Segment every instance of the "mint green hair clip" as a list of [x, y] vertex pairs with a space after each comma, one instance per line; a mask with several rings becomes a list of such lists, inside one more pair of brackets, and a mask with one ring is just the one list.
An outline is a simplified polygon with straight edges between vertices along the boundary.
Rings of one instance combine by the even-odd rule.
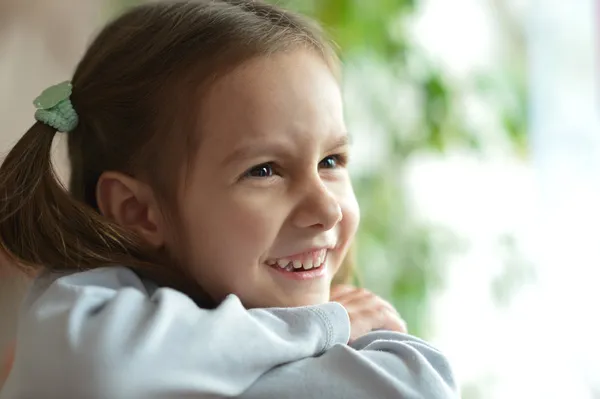
[[79, 119], [77, 114], [71, 103], [70, 97], [72, 93], [72, 85], [70, 81], [67, 81], [50, 87], [43, 91], [41, 95], [34, 100], [34, 105], [37, 109], [35, 113], [35, 119], [40, 122], [52, 127], [58, 131], [67, 133], [72, 131], [77, 127]]

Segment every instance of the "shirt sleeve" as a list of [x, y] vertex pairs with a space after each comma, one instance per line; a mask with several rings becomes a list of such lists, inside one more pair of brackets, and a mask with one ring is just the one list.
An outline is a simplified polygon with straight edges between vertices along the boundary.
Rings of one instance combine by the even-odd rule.
[[292, 392], [295, 398], [312, 399], [322, 398], [335, 399], [349, 398], [408, 399], [459, 399], [459, 393], [452, 373], [447, 361], [436, 349], [419, 339], [404, 334], [382, 331], [367, 334], [356, 341], [351, 346], [339, 344], [333, 347], [320, 356], [304, 359], [278, 367], [263, 376], [247, 391], [240, 397], [246, 399], [272, 399], [286, 397]]
[[49, 398], [132, 399], [235, 397], [243, 393], [264, 374], [281, 365], [322, 354], [335, 345], [347, 343], [349, 335], [348, 315], [341, 305], [333, 303], [303, 308], [246, 310], [236, 296], [230, 296], [215, 310], [200, 309], [190, 298], [174, 290], [160, 288], [150, 295], [136, 274], [126, 268], [91, 271], [57, 279], [36, 299], [22, 317], [19, 328], [19, 338], [13, 370], [0, 398], [39, 397]]

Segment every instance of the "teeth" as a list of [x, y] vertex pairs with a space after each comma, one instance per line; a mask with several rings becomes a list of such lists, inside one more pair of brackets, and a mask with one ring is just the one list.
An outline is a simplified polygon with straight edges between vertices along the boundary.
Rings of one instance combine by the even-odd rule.
[[306, 270], [312, 269], [313, 267], [313, 261], [312, 259], [308, 259], [304, 262], [303, 263], [303, 268]]
[[277, 260], [268, 260], [266, 263], [271, 266], [277, 265], [279, 268], [284, 269], [288, 271], [292, 271], [301, 269], [308, 270], [321, 267], [324, 263], [326, 259], [327, 255], [327, 250], [322, 250], [312, 258], [305, 259], [304, 261], [298, 259], [292, 260], [284, 258]]
[[318, 266], [320, 266], [322, 265], [324, 261], [325, 251], [321, 251], [318, 256], [318, 258], [317, 262]]

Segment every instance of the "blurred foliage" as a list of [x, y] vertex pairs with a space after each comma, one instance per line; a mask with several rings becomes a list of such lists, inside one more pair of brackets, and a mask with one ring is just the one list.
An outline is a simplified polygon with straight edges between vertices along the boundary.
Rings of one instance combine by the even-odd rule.
[[[419, 0], [270, 0], [275, 3], [299, 11], [320, 21], [339, 47], [346, 69], [356, 73], [346, 77], [345, 90], [360, 92], [359, 99], [347, 105], [346, 113], [351, 116], [360, 111], [371, 116], [369, 120], [382, 132], [382, 152], [374, 156], [380, 160], [374, 169], [354, 175], [354, 183], [362, 214], [361, 229], [357, 237], [360, 283], [389, 299], [400, 311], [414, 334], [425, 337], [432, 333], [428, 320], [430, 300], [437, 290], [441, 289], [444, 279], [444, 265], [453, 252], [460, 249], [461, 243], [451, 233], [437, 226], [426, 225], [415, 217], [409, 201], [404, 179], [404, 170], [413, 155], [455, 149], [482, 150], [482, 138], [467, 122], [462, 98], [465, 88], [472, 91], [494, 111], [505, 134], [517, 153], [527, 155], [525, 70], [514, 62], [506, 67], [508, 80], [492, 75], [474, 75], [472, 81], [458, 85], [444, 70], [444, 66], [430, 59], [409, 32], [411, 20], [419, 6]], [[375, 74], [383, 76], [386, 86], [399, 88], [396, 95], [400, 95], [403, 87], [412, 93], [416, 107], [409, 110], [397, 105], [393, 92], [391, 100], [383, 96], [381, 87], [371, 82], [380, 77], [360, 72], [363, 65], [376, 64]], [[492, 292], [501, 297], [514, 285], [530, 277], [515, 267], [514, 257], [510, 257], [511, 268], [493, 283]], [[111, 12], [139, 3], [144, 0], [110, 0]], [[501, 12], [504, 0], [490, 0]], [[410, 114], [411, 124], [401, 123]]]
[[504, 268], [491, 282], [490, 290], [494, 303], [500, 307], [507, 307], [510, 303], [516, 293], [524, 286], [535, 281], [536, 275], [534, 266], [530, 262], [524, 261], [525, 257], [521, 252], [514, 237], [508, 236], [503, 236], [499, 238], [498, 247], [498, 251], [503, 260]]

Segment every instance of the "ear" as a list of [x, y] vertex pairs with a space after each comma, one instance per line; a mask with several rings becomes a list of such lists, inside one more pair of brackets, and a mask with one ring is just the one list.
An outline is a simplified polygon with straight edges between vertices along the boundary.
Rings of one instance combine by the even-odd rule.
[[146, 184], [122, 173], [116, 172], [104, 172], [100, 177], [96, 187], [96, 197], [101, 214], [123, 227], [132, 230], [148, 243], [157, 249], [165, 244], [165, 223], [152, 189]]

